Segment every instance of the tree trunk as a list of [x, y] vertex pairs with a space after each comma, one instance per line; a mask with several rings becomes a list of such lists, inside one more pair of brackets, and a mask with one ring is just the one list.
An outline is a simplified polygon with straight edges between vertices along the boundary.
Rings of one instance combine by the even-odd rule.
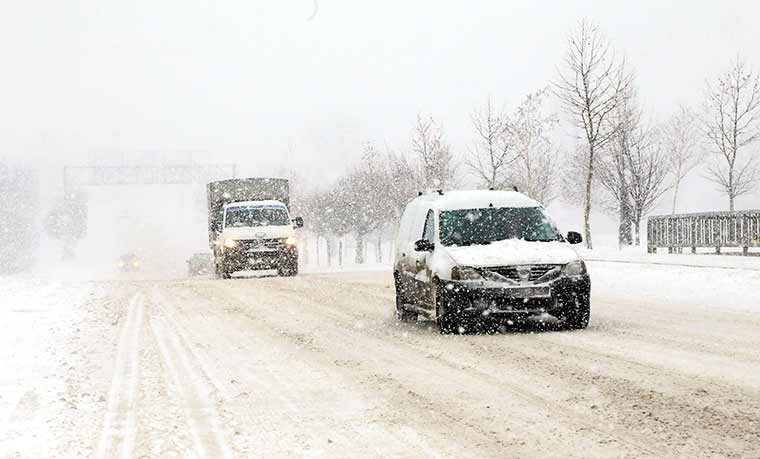
[[332, 238], [329, 236], [325, 238], [326, 240], [327, 265], [329, 267], [333, 266], [332, 265], [332, 261], [333, 251]]
[[593, 147], [590, 146], [589, 162], [586, 180], [586, 189], [584, 207], [584, 237], [587, 249], [592, 249], [591, 231], [590, 222], [591, 202], [593, 171]]
[[378, 233], [377, 239], [376, 256], [376, 262], [378, 263], [382, 263], [383, 259], [382, 248], [382, 234]]
[[729, 194], [729, 210], [732, 212], [734, 212], [735, 208], [735, 195], [734, 197], [732, 193], [730, 196]]
[[364, 234], [360, 233], [356, 233], [356, 237], [355, 258], [355, 262], [358, 264], [364, 264]]
[[640, 246], [640, 224], [641, 216], [637, 214], [634, 218], [634, 224], [635, 240], [635, 244], [636, 246]]
[[619, 212], [619, 248], [621, 249], [626, 246], [630, 246], [632, 243], [632, 223], [630, 203], [625, 202], [621, 202]]
[[321, 266], [320, 253], [321, 237], [318, 235], [316, 238], [316, 260], [317, 266]]
[[672, 208], [672, 214], [674, 215], [676, 214], [677, 202], [678, 195], [680, 184], [680, 180], [676, 180], [674, 190], [674, 194]]

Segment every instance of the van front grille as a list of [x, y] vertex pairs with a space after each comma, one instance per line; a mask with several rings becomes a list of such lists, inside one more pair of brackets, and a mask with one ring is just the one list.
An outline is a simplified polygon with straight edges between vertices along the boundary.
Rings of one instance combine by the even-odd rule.
[[557, 269], [557, 275], [561, 269], [562, 265], [553, 265], [543, 264], [539, 265], [508, 266], [487, 268], [489, 270], [516, 282], [522, 282], [518, 273], [518, 268], [529, 267], [530, 271], [529, 281], [534, 282], [540, 279], [552, 270]]

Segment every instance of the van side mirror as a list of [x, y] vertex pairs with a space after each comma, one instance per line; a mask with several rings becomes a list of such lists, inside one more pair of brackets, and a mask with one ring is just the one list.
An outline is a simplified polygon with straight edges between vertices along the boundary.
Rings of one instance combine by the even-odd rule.
[[414, 250], [418, 252], [431, 252], [434, 250], [435, 244], [429, 240], [423, 239], [419, 239], [414, 244]]
[[567, 235], [567, 239], [568, 243], [573, 244], [578, 244], [582, 242], [583, 240], [582, 236], [579, 232], [569, 231]]
[[294, 227], [297, 228], [302, 228], [304, 225], [304, 221], [302, 217], [295, 217], [292, 221]]

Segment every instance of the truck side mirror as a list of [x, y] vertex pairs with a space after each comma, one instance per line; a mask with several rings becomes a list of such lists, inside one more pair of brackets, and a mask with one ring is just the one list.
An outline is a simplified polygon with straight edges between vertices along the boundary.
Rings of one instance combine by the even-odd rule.
[[572, 231], [569, 231], [567, 235], [567, 239], [568, 243], [573, 244], [577, 244], [582, 243], [583, 239], [580, 233]]
[[414, 244], [414, 250], [418, 252], [431, 252], [433, 251], [435, 246], [434, 243], [428, 240], [424, 239], [419, 239], [421, 240], [417, 240]]
[[295, 217], [292, 221], [293, 224], [295, 228], [302, 228], [304, 225], [304, 221], [302, 217]]

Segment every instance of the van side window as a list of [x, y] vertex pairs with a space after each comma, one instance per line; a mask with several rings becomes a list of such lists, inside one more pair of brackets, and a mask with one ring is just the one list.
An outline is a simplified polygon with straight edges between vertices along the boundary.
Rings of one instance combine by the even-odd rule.
[[422, 238], [429, 241], [434, 241], [434, 234], [435, 236], [434, 227], [434, 214], [433, 210], [429, 210], [426, 218]]

